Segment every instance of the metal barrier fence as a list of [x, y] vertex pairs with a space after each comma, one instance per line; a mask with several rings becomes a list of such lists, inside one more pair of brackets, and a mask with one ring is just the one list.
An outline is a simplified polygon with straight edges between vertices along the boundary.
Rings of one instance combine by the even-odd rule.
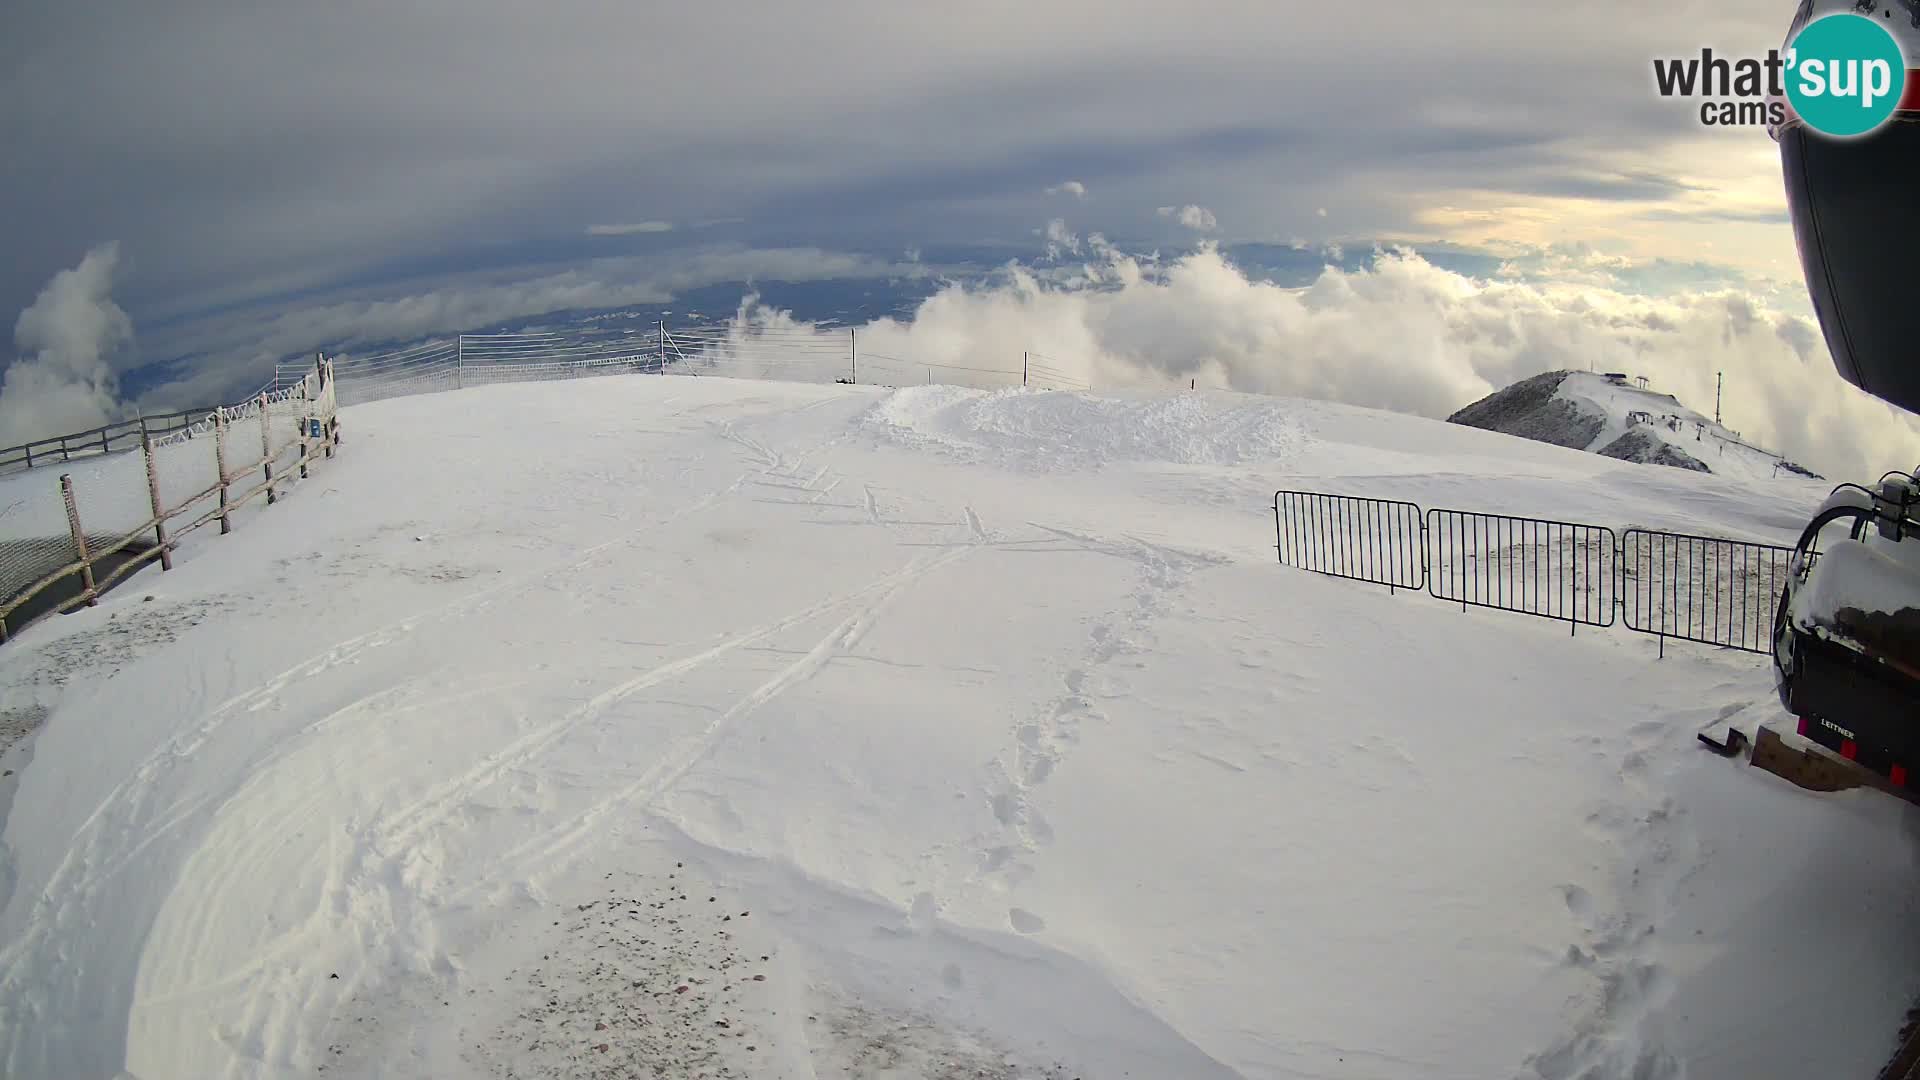
[[1280, 563], [1323, 575], [1407, 589], [1422, 589], [1438, 600], [1565, 621], [1575, 633], [1579, 625], [1606, 627], [1616, 624], [1661, 639], [1687, 640], [1750, 653], [1768, 654], [1779, 595], [1787, 584], [1792, 548], [1633, 527], [1620, 533], [1604, 526], [1447, 509], [1423, 510], [1409, 502], [1300, 491], [1275, 492], [1276, 549]]
[[1674, 638], [1757, 652], [1770, 652], [1772, 629], [1779, 598], [1788, 581], [1792, 549], [1716, 538], [1633, 529], [1624, 534], [1625, 624], [1632, 630], [1665, 638]]
[[1578, 624], [1609, 627], [1614, 621], [1617, 558], [1614, 532], [1606, 527], [1436, 508], [1426, 516], [1426, 537], [1429, 548], [1429, 593], [1436, 598], [1462, 604], [1510, 611]]
[[1420, 508], [1410, 503], [1366, 498], [1283, 491], [1277, 492], [1273, 503], [1282, 561], [1321, 574], [1386, 585], [1391, 589], [1422, 589], [1427, 581]]

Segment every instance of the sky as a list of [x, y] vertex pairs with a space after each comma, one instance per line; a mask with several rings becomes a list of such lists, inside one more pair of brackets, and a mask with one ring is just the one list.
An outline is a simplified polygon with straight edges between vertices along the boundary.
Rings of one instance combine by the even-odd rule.
[[[1091, 264], [1087, 285], [1124, 260], [1238, 266], [1263, 245], [1326, 253], [1330, 296], [1352, 271], [1345, 255], [1408, 244], [1438, 267], [1445, 253], [1481, 256], [1495, 274], [1443, 273], [1444, 291], [1520, 304], [1498, 319], [1600, 319], [1593, 311], [1713, 310], [1734, 339], [1748, 307], [1763, 325], [1808, 317], [1774, 147], [1762, 129], [1707, 129], [1693, 106], [1656, 95], [1651, 62], [1701, 50], [1755, 54], [1781, 43], [1794, 4], [1550, 3], [1088, 3], [702, 5], [637, 3], [135, 3], [77, 0], [0, 13], [0, 204], [7, 207], [0, 313], [20, 313], [0, 400], [0, 445], [138, 401], [149, 407], [259, 386], [277, 357], [390, 337], [446, 333], [567, 309], [655, 303], [715, 282], [923, 277], [938, 282], [1017, 260], [1042, 272]], [[1754, 430], [1844, 467], [1881, 469], [1920, 457], [1920, 429], [1844, 386], [1801, 328], [1774, 333], [1787, 354], [1740, 372]], [[1345, 375], [1284, 334], [1236, 365], [1270, 366], [1260, 385], [1313, 388], [1363, 404], [1434, 403], [1432, 366], [1403, 373], [1384, 355]], [[1513, 347], [1489, 364], [1478, 341], [1432, 363], [1465, 362], [1473, 377], [1442, 380], [1456, 396], [1550, 353]], [[1833, 451], [1775, 402], [1809, 398], [1868, 433]], [[1655, 352], [1633, 329], [1606, 342], [1697, 385], [1702, 360]], [[1413, 301], [1382, 344], [1406, 349], [1432, 314], [1431, 299]], [[1197, 326], [1169, 355], [1214, 349], [1215, 330]], [[49, 337], [45, 311], [73, 311], [69, 328]], [[1162, 369], [1185, 361], [1115, 350]]]

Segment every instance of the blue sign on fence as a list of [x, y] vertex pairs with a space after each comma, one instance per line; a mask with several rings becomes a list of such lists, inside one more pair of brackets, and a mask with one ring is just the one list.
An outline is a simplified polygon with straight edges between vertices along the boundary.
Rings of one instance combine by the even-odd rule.
[[321, 426], [321, 421], [317, 418], [311, 418], [308, 420], [309, 430], [309, 437], [316, 439], [320, 438], [322, 433]]

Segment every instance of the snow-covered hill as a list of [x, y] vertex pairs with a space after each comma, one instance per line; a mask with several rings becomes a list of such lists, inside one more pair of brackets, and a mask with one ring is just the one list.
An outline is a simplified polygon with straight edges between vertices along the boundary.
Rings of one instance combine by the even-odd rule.
[[1737, 433], [1679, 403], [1673, 396], [1639, 388], [1622, 379], [1587, 372], [1555, 371], [1524, 379], [1458, 411], [1450, 422], [1501, 432], [1636, 463], [1657, 464], [1738, 477], [1768, 479], [1781, 476], [1818, 479], [1817, 475], [1768, 451], [1743, 442]]
[[1468, 508], [1790, 539], [1826, 485], [1652, 469], [1464, 427], [1318, 403], [1199, 393], [1158, 399], [656, 378], [474, 388], [347, 409], [344, 450], [275, 505], [90, 609], [36, 626], [0, 651], [0, 709], [46, 722], [0, 760], [0, 1072], [11, 1078], [417, 1076], [1372, 1078], [1867, 1076], [1920, 985], [1915, 811], [1879, 794], [1812, 795], [1699, 750], [1696, 730], [1776, 717], [1765, 660], [1565, 627], [1304, 574], [1274, 564], [1271, 492], [1301, 486]]

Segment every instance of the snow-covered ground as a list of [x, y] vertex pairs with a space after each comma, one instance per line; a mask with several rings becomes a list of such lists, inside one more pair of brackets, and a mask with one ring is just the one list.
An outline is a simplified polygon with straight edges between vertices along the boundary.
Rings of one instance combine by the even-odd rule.
[[1827, 487], [1634, 465], [1474, 429], [1319, 403], [1199, 393], [1159, 399], [654, 378], [475, 388], [346, 409], [343, 451], [280, 501], [86, 611], [41, 624], [0, 651], [0, 708], [46, 721], [5, 755], [0, 783], [0, 1071], [9, 1077], [580, 1076], [1319, 1078], [1867, 1077], [1920, 986], [1918, 811], [1870, 791], [1818, 796], [1700, 750], [1697, 730], [1776, 718], [1764, 659], [1583, 630], [1313, 576], [1275, 565], [1271, 492], [1301, 486], [1470, 509], [1791, 540]]

